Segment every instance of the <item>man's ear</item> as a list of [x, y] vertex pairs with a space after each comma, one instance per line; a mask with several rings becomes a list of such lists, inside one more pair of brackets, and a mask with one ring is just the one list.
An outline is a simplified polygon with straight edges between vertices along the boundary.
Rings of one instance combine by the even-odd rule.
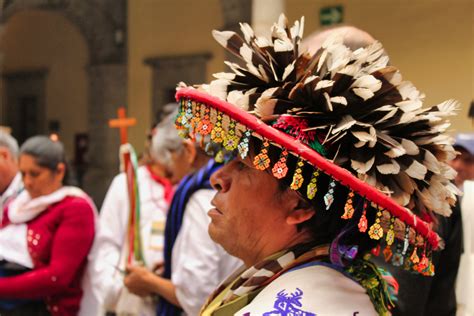
[[296, 225], [306, 221], [313, 217], [315, 213], [315, 211], [311, 205], [307, 202], [302, 200], [295, 191], [289, 190], [288, 194], [292, 205], [292, 211], [288, 214], [286, 219], [286, 223], [290, 225]]
[[290, 213], [286, 220], [287, 224], [292, 225], [296, 225], [306, 221], [313, 217], [315, 213], [315, 210], [311, 208], [312, 209], [304, 208], [299, 208]]

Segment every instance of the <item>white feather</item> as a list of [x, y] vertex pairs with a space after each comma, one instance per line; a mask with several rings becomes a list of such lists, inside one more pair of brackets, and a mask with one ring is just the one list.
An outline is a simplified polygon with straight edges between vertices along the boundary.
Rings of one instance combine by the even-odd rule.
[[396, 105], [400, 107], [401, 110], [407, 113], [408, 112], [412, 112], [417, 110], [421, 108], [422, 107], [422, 103], [421, 100], [417, 99], [413, 100], [407, 100], [396, 103]]
[[273, 115], [274, 108], [277, 101], [273, 99], [273, 93], [280, 87], [276, 87], [265, 90], [257, 100], [255, 104], [255, 112], [260, 118], [264, 118]]
[[246, 42], [248, 43], [252, 40], [251, 39], [255, 37], [254, 31], [253, 30], [251, 26], [247, 23], [239, 23], [240, 25], [241, 30], [244, 36]]
[[295, 61], [292, 61], [294, 62], [290, 64], [286, 67], [285, 68], [282, 78], [282, 81], [284, 81], [287, 77], [294, 69]]
[[365, 101], [373, 97], [374, 95], [374, 94], [370, 89], [364, 88], [354, 88], [352, 89], [355, 94], [360, 97]]
[[427, 168], [417, 161], [415, 160], [413, 160], [410, 166], [409, 165], [407, 169], [405, 169], [406, 174], [407, 174], [411, 177], [416, 179], [423, 180], [427, 172]]
[[223, 100], [226, 100], [227, 94], [227, 88], [229, 84], [229, 81], [224, 79], [217, 79], [210, 82], [209, 86], [209, 90], [210, 94], [219, 98]]
[[352, 169], [361, 174], [364, 174], [368, 172], [372, 167], [375, 161], [375, 157], [372, 157], [372, 158], [365, 162], [361, 162], [354, 160], [351, 159], [351, 165]]
[[236, 34], [235, 32], [231, 31], [223, 31], [213, 30], [212, 33], [213, 36], [216, 41], [221, 45], [225, 47], [226, 47], [228, 41], [232, 36]]
[[401, 140], [401, 144], [405, 150], [408, 155], [417, 155], [419, 152], [419, 147], [412, 141], [404, 138]]
[[218, 73], [214, 73], [213, 76], [214, 78], [219, 79], [224, 79], [230, 81], [234, 80], [236, 76], [235, 73], [224, 72], [220, 72]]
[[426, 150], [424, 152], [424, 159], [423, 163], [427, 168], [429, 170], [436, 174], [438, 174], [441, 172], [440, 169], [438, 160], [436, 158], [430, 151]]
[[294, 47], [293, 43], [289, 41], [278, 39], [274, 41], [274, 48], [275, 52], [286, 52], [293, 51]]
[[321, 80], [316, 84], [315, 91], [322, 89], [329, 88], [327, 87], [332, 87], [334, 83], [334, 81], [330, 80]]
[[323, 94], [325, 98], [327, 109], [330, 113], [331, 112], [333, 111], [333, 107], [331, 102], [330, 99], [329, 94], [326, 92], [323, 93]]
[[332, 131], [332, 134], [335, 134], [340, 132], [340, 131], [348, 129], [356, 123], [355, 119], [350, 115], [344, 115], [340, 120]]
[[331, 97], [330, 100], [333, 104], [334, 103], [341, 104], [347, 106], [348, 102], [347, 104], [347, 99], [345, 97], [341, 96], [337, 96], [335, 97]]
[[378, 165], [376, 167], [378, 171], [382, 174], [398, 174], [400, 170], [400, 166], [395, 160], [391, 160], [391, 162], [389, 163]]

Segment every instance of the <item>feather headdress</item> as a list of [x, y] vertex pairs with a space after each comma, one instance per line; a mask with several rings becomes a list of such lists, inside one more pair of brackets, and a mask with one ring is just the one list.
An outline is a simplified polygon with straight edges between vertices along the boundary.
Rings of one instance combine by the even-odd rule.
[[[177, 95], [181, 102], [181, 113], [177, 119], [177, 125], [189, 138], [201, 134], [208, 150], [221, 157], [237, 152], [247, 154], [249, 137], [258, 139], [262, 147], [254, 159], [255, 166], [262, 170], [268, 169], [279, 179], [286, 178], [290, 187], [300, 192], [310, 200], [316, 197], [320, 173], [331, 176], [320, 196], [327, 209], [331, 207], [334, 192], [339, 185], [349, 189], [348, 200], [355, 194], [366, 199], [377, 214], [374, 224], [385, 224], [385, 230], [377, 230], [372, 239], [382, 239], [395, 225], [383, 220], [385, 211], [407, 225], [405, 231], [413, 230], [411, 241], [415, 248], [422, 243], [414, 241], [419, 236], [434, 248], [438, 247], [439, 238], [421, 218], [429, 222], [434, 213], [447, 216], [456, 200], [457, 188], [450, 182], [456, 174], [447, 162], [455, 156], [451, 138], [443, 134], [449, 126], [446, 118], [458, 108], [457, 102], [450, 100], [429, 108], [423, 107], [423, 95], [409, 81], [403, 81], [399, 69], [388, 65], [389, 60], [379, 41], [354, 51], [344, 45], [342, 36], [337, 34], [328, 38], [314, 55], [299, 52], [304, 20], [298, 21], [290, 29], [283, 14], [272, 28], [271, 39], [255, 36], [249, 24], [241, 24], [243, 38], [233, 32], [213, 31], [213, 35], [218, 42], [241, 59], [246, 66], [225, 62], [232, 72], [214, 74], [216, 79], [208, 85], [179, 89]], [[401, 232], [402, 240], [410, 234]], [[359, 216], [365, 218], [365, 212]]]

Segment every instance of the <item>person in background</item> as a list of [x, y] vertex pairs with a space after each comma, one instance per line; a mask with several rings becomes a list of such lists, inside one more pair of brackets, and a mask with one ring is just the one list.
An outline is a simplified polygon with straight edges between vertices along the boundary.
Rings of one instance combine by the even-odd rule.
[[3, 210], [21, 191], [23, 187], [21, 179], [21, 175], [18, 170], [18, 159], [19, 149], [17, 141], [10, 135], [0, 130], [0, 222], [3, 215]]
[[456, 294], [458, 307], [457, 316], [474, 316], [474, 302], [472, 299], [472, 293], [474, 293], [474, 133], [461, 133], [456, 135], [454, 148], [460, 153], [452, 162], [452, 167], [458, 172], [454, 182], [464, 193], [458, 206], [462, 215], [463, 246], [458, 275], [456, 283]]
[[20, 148], [19, 167], [25, 189], [6, 207], [0, 228], [0, 259], [4, 264], [2, 270], [3, 275], [0, 279], [0, 298], [1, 302], [0, 315], [77, 315], [82, 294], [81, 280], [87, 261], [87, 255], [92, 245], [95, 231], [95, 207], [89, 197], [82, 191], [75, 187], [67, 186], [68, 173], [63, 145], [44, 136], [35, 136], [27, 140]]
[[[89, 268], [88, 273], [92, 283], [92, 294], [96, 297], [97, 305], [96, 311], [91, 307], [92, 303], [84, 303], [84, 316], [90, 316], [100, 314], [104, 312], [113, 312], [119, 315], [155, 315], [156, 301], [150, 296], [142, 299], [128, 292], [124, 287], [123, 282], [128, 250], [127, 242], [130, 207], [125, 173], [121, 173], [114, 178], [105, 197], [100, 213], [100, 230], [96, 237], [91, 255], [93, 263]], [[173, 155], [181, 155], [183, 150], [179, 142], [175, 142], [167, 136], [175, 131], [161, 130], [158, 134], [155, 126], [147, 151], [147, 163], [138, 168], [137, 177], [140, 201], [140, 228], [144, 261], [143, 267], [153, 272], [160, 267], [163, 261], [164, 231], [168, 209], [174, 193], [174, 186], [183, 176], [179, 171], [174, 169], [172, 159]], [[130, 299], [130, 295], [136, 297]]]
[[190, 141], [185, 141], [180, 138], [174, 127], [174, 121], [177, 111], [165, 119], [163, 123], [156, 128], [157, 141], [168, 146], [172, 144], [177, 147], [171, 154], [173, 175], [179, 178], [183, 177], [177, 189], [168, 213], [165, 232], [164, 270], [162, 275], [154, 273], [144, 267], [136, 266], [127, 266], [127, 274], [124, 281], [125, 285], [131, 292], [141, 296], [160, 295], [156, 315], [182, 315], [183, 311], [187, 315], [193, 316], [198, 314], [200, 309], [206, 298], [217, 285], [240, 265], [240, 260], [227, 254], [221, 247], [211, 240], [207, 232], [209, 220], [206, 214], [210, 206], [210, 201], [214, 192], [211, 188], [209, 181], [211, 174], [221, 166], [212, 160]]

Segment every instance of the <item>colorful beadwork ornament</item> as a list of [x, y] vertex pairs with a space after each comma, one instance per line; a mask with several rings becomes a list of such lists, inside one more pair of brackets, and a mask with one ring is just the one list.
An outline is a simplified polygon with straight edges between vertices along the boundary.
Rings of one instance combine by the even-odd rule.
[[269, 142], [265, 139], [263, 142], [263, 146], [259, 154], [254, 157], [253, 163], [256, 169], [260, 170], [264, 170], [268, 168], [270, 164], [270, 159], [268, 155]]
[[302, 169], [304, 165], [303, 161], [300, 158], [297, 163], [297, 167], [293, 176], [293, 178], [290, 188], [294, 190], [297, 190], [302, 186], [304, 179], [302, 175]]
[[319, 172], [317, 168], [313, 173], [310, 182], [307, 187], [307, 195], [308, 199], [312, 200], [315, 196], [317, 192], [317, 180], [319, 176]]
[[238, 146], [238, 151], [241, 159], [245, 159], [247, 157], [249, 149], [249, 140], [251, 135], [251, 131], [250, 130], [246, 130], [240, 140], [240, 142]]
[[186, 104], [186, 108], [184, 113], [181, 118], [181, 123], [184, 128], [188, 130], [189, 130], [192, 120], [193, 116], [192, 109], [192, 102], [191, 100], [187, 100]]
[[422, 257], [419, 264], [418, 263], [418, 267], [417, 271], [422, 274], [425, 274], [427, 271], [428, 266], [429, 268], [429, 260], [426, 255], [425, 251], [424, 249], [422, 256]]
[[395, 266], [402, 266], [404, 262], [404, 257], [402, 254], [401, 244], [398, 244], [396, 250], [396, 251], [393, 255], [392, 260], [392, 264]]
[[224, 161], [224, 154], [222, 150], [219, 150], [217, 154], [215, 155], [214, 160], [218, 163], [223, 163]]
[[205, 109], [205, 114], [202, 120], [198, 123], [197, 130], [198, 133], [204, 136], [209, 134], [212, 131], [213, 125], [210, 120], [209, 117], [209, 109], [207, 106]]
[[405, 256], [407, 252], [409, 245], [409, 231], [410, 227], [407, 225], [406, 224], [405, 230], [405, 234], [403, 242], [403, 246], [402, 255]]
[[353, 201], [354, 195], [353, 191], [350, 191], [348, 194], [347, 200], [345, 205], [344, 208], [344, 214], [340, 217], [343, 219], [351, 219], [354, 213]]
[[383, 236], [383, 229], [381, 225], [380, 224], [380, 219], [382, 215], [382, 213], [380, 210], [377, 212], [377, 216], [375, 222], [370, 228], [368, 233], [370, 238], [376, 240], [378, 240], [382, 238]]
[[336, 185], [336, 183], [334, 179], [331, 179], [327, 193], [324, 196], [324, 201], [326, 206], [326, 210], [329, 210], [331, 206], [334, 201], [334, 189]]
[[380, 254], [380, 244], [379, 244], [371, 250], [372, 255], [376, 256], [377, 258]]
[[219, 111], [218, 111], [216, 123], [214, 128], [212, 129], [211, 134], [211, 141], [217, 144], [219, 144], [223, 142], [225, 135], [224, 131], [222, 127], [222, 113]]
[[190, 129], [196, 130], [201, 120], [201, 116], [200, 103], [194, 103], [194, 106], [195, 108], [193, 112], [194, 114], [190, 122]]
[[393, 254], [393, 253], [390, 246], [388, 245], [387, 244], [383, 251], [384, 258], [385, 262], [389, 262], [389, 261], [391, 258]]
[[391, 246], [393, 243], [395, 239], [394, 226], [395, 217], [393, 215], [390, 220], [390, 224], [389, 229], [387, 232], [386, 236], [386, 240], [387, 246]]
[[288, 153], [286, 149], [282, 151], [281, 156], [277, 162], [273, 167], [272, 169], [272, 173], [277, 179], [281, 179], [285, 177], [288, 171], [288, 168], [286, 164]]
[[413, 264], [415, 264], [419, 263], [420, 260], [417, 253], [417, 248], [415, 245], [414, 250], [410, 258], [410, 260], [411, 260]]
[[236, 149], [239, 143], [239, 139], [236, 135], [235, 130], [235, 122], [236, 121], [232, 120], [231, 121], [229, 124], [228, 132], [225, 138], [224, 143], [224, 148], [229, 151], [232, 151]]
[[363, 212], [358, 224], [359, 231], [362, 233], [366, 232], [368, 227], [368, 222], [366, 216], [367, 201], [364, 202]]

